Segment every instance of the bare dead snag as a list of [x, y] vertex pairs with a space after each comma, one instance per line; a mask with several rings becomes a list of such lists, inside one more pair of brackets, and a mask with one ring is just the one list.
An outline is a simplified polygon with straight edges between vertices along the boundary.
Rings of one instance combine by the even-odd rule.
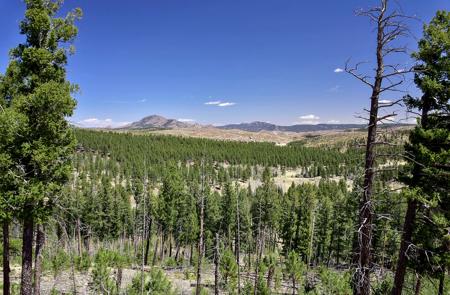
[[404, 81], [404, 75], [410, 71], [402, 68], [396, 64], [385, 64], [385, 58], [389, 55], [396, 53], [406, 53], [406, 47], [401, 47], [393, 45], [393, 41], [400, 37], [408, 35], [409, 31], [404, 22], [405, 16], [397, 11], [388, 12], [388, 6], [389, 0], [380, 0], [380, 6], [365, 10], [358, 11], [358, 15], [365, 16], [375, 23], [376, 27], [376, 64], [374, 76], [366, 75], [360, 73], [360, 66], [364, 63], [357, 63], [354, 67], [350, 67], [347, 62], [344, 70], [371, 89], [370, 104], [370, 109], [366, 110], [369, 118], [365, 118], [368, 122], [367, 140], [365, 147], [365, 157], [363, 191], [360, 199], [359, 210], [358, 244], [357, 265], [354, 280], [354, 286], [356, 294], [365, 295], [371, 293], [370, 282], [370, 274], [372, 266], [372, 255], [371, 251], [372, 235], [372, 222], [374, 213], [373, 202], [373, 186], [375, 174], [376, 162], [375, 164], [376, 157], [375, 148], [378, 143], [377, 138], [377, 130], [378, 124], [386, 120], [392, 120], [396, 115], [395, 113], [379, 115], [380, 107], [386, 107], [394, 103], [380, 104], [380, 96], [387, 91], [401, 91], [399, 88]]
[[203, 238], [204, 232], [203, 234], [204, 228], [204, 184], [205, 180], [204, 163], [202, 159], [201, 166], [201, 181], [200, 204], [200, 228], [199, 232], [198, 253], [197, 273], [196, 290], [196, 295], [200, 295], [201, 289], [201, 267], [204, 247], [203, 242], [204, 236]]
[[220, 234], [216, 233], [215, 238], [215, 246], [214, 263], [215, 267], [214, 276], [215, 280], [214, 289], [214, 294], [217, 295], [219, 294], [219, 282], [220, 284], [219, 271], [220, 258], [219, 249], [219, 235]]

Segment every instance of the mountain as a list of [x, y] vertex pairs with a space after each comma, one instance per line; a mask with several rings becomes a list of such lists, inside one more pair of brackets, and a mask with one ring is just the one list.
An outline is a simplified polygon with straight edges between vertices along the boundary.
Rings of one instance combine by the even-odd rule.
[[279, 126], [270, 123], [258, 121], [257, 121], [249, 123], [231, 124], [226, 125], [217, 127], [217, 128], [224, 129], [234, 129], [253, 132], [266, 131], [277, 131]]
[[[190, 123], [184, 122], [174, 119], [170, 119], [157, 115], [151, 115], [118, 129], [139, 130], [177, 129], [194, 128], [199, 128], [213, 130], [238, 130], [250, 132], [259, 132], [263, 131], [276, 132], [291, 132], [295, 133], [306, 132], [328, 131], [337, 130], [363, 129], [368, 126], [364, 124], [301, 124], [285, 126], [259, 121], [249, 123], [231, 124], [221, 126], [201, 125], [197, 123]], [[394, 127], [408, 126], [408, 124], [393, 124]]]
[[173, 119], [168, 119], [164, 117], [157, 115], [151, 115], [123, 127], [120, 129], [173, 129], [188, 128], [198, 126], [198, 124], [195, 124], [183, 122]]
[[223, 129], [236, 129], [240, 130], [253, 132], [268, 131], [296, 132], [311, 132], [316, 131], [339, 130], [366, 128], [366, 124], [323, 124], [305, 125], [301, 124], [288, 126], [282, 126], [264, 122], [256, 121], [250, 123], [230, 124], [218, 127], [218, 128]]

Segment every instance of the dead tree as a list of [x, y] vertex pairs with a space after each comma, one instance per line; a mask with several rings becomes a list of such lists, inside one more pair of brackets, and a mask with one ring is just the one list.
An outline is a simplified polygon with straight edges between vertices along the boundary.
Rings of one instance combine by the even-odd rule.
[[237, 287], [237, 293], [240, 294], [241, 287], [240, 284], [241, 284], [240, 279], [240, 214], [239, 199], [240, 197], [238, 192], [236, 200], [236, 221], [237, 225], [236, 232], [236, 250], [237, 272], [238, 278]]
[[214, 294], [217, 295], [219, 294], [219, 282], [220, 284], [219, 271], [220, 258], [219, 249], [219, 235], [220, 234], [216, 233], [215, 238], [215, 246], [214, 251], [215, 249], [214, 258], [214, 263], [215, 267], [214, 276], [215, 280], [214, 289]]
[[371, 244], [372, 240], [372, 220], [374, 215], [373, 198], [373, 186], [376, 169], [376, 146], [384, 143], [377, 140], [377, 127], [380, 122], [391, 121], [395, 117], [396, 113], [379, 114], [381, 108], [392, 106], [400, 101], [380, 102], [380, 97], [387, 91], [401, 91], [399, 88], [404, 81], [404, 74], [412, 71], [405, 69], [398, 64], [385, 64], [386, 57], [398, 53], [406, 53], [406, 47], [399, 47], [393, 43], [397, 38], [409, 35], [409, 30], [405, 23], [406, 16], [395, 10], [388, 12], [388, 6], [389, 0], [380, 0], [380, 6], [358, 11], [358, 15], [365, 16], [375, 23], [376, 39], [376, 61], [375, 72], [373, 76], [361, 74], [360, 67], [363, 63], [358, 63], [353, 67], [346, 63], [345, 71], [370, 88], [371, 92], [370, 101], [370, 109], [366, 110], [368, 114], [368, 123], [367, 139], [365, 147], [365, 154], [364, 177], [362, 192], [360, 199], [359, 210], [358, 242], [357, 265], [354, 280], [355, 293], [361, 295], [370, 294], [370, 275], [372, 264]]
[[201, 166], [201, 180], [200, 203], [200, 228], [199, 232], [198, 253], [197, 273], [196, 290], [196, 295], [200, 295], [201, 289], [201, 267], [204, 247], [203, 242], [204, 236], [203, 238], [204, 232], [204, 192], [205, 178], [204, 163], [202, 159]]
[[145, 254], [144, 244], [146, 232], [146, 218], [147, 220], [146, 211], [146, 202], [148, 186], [148, 179], [146, 166], [146, 162], [144, 160], [144, 165], [146, 173], [144, 181], [143, 202], [143, 215], [142, 242], [142, 248], [141, 275], [141, 294], [144, 294], [144, 269], [146, 262], [146, 258], [147, 258]]

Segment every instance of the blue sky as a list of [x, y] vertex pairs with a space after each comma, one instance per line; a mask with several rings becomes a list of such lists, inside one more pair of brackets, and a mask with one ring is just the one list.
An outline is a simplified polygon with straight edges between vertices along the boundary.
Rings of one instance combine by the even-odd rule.
[[[355, 16], [354, 10], [370, 6], [378, 1], [344, 0], [299, 1], [295, 0], [143, 0], [124, 1], [114, 0], [66, 0], [64, 10], [74, 7], [82, 7], [85, 16], [79, 23], [79, 36], [75, 43], [78, 52], [69, 59], [68, 76], [71, 81], [80, 85], [82, 91], [76, 95], [78, 106], [72, 121], [88, 125], [119, 125], [124, 122], [134, 121], [153, 113], [176, 119], [194, 120], [201, 123], [218, 124], [255, 121], [267, 121], [280, 124], [331, 122], [356, 122], [355, 114], [368, 105], [369, 89], [344, 73], [335, 73], [335, 69], [342, 68], [347, 59], [374, 61], [374, 37], [369, 19]], [[4, 72], [8, 63], [8, 50], [22, 41], [18, 27], [24, 11], [24, 2], [19, 0], [0, 0], [0, 72]], [[415, 15], [427, 23], [438, 9], [450, 9], [450, 0], [397, 0], [406, 14]], [[421, 36], [422, 22], [411, 22], [411, 29], [417, 39]], [[396, 61], [411, 64], [409, 56], [400, 56]], [[416, 39], [410, 38], [405, 41], [411, 49], [415, 48]], [[407, 82], [406, 89], [414, 93], [414, 85]], [[392, 94], [385, 99], [397, 98]]]

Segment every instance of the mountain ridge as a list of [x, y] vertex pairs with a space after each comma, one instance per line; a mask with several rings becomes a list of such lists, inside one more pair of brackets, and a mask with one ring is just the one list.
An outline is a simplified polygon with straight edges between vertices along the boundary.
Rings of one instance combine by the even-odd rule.
[[[271, 132], [291, 132], [295, 133], [323, 131], [360, 129], [368, 127], [366, 124], [347, 123], [343, 124], [339, 124], [335, 123], [331, 124], [326, 123], [312, 124], [279, 125], [271, 123], [260, 121], [246, 122], [242, 123], [228, 124], [220, 126], [204, 125], [197, 123], [183, 122], [179, 120], [166, 118], [160, 115], [152, 115], [144, 117], [140, 120], [121, 127], [116, 129], [142, 130], [167, 129], [205, 128], [212, 128], [224, 130], [238, 130], [252, 132], [260, 132], [264, 131]], [[393, 124], [396, 126], [406, 126], [409, 124]]]

